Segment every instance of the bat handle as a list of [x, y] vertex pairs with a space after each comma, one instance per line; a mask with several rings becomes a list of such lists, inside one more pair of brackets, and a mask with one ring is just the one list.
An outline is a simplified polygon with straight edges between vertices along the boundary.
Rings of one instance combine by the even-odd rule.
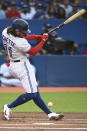
[[57, 29], [61, 28], [64, 24], [65, 23], [63, 23], [59, 25], [49, 31], [48, 34], [49, 34], [56, 30]]

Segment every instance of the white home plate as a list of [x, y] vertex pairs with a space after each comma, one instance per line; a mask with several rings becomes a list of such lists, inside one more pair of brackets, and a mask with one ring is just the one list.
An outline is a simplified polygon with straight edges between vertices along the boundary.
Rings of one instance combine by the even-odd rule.
[[32, 123], [32, 125], [55, 125], [55, 123]]

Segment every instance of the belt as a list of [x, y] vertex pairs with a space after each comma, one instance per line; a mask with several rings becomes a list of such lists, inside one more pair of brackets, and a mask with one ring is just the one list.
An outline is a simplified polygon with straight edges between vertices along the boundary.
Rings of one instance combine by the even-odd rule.
[[20, 60], [12, 60], [12, 62], [20, 62]]

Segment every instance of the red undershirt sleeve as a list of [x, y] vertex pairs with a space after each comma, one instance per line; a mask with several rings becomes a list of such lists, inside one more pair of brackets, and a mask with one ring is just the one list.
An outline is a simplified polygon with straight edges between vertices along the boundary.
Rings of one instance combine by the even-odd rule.
[[35, 47], [30, 49], [27, 53], [34, 56], [35, 55], [41, 50], [44, 44], [47, 39], [46, 36], [43, 38], [43, 35], [27, 35], [25, 38], [25, 39], [30, 40], [37, 40], [39, 42]]
[[42, 48], [46, 40], [44, 39], [42, 39], [39, 43], [39, 44], [35, 46], [35, 47], [30, 49], [27, 53], [33, 56], [37, 54]]
[[27, 35], [25, 38], [25, 39], [30, 40], [35, 40], [40, 41], [42, 39], [42, 35]]

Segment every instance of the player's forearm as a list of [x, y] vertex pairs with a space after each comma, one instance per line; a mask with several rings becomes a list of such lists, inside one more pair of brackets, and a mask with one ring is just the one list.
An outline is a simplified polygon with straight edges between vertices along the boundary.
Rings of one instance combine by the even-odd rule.
[[[48, 38], [48, 34], [43, 34], [45, 35], [41, 35], [41, 41], [40, 39], [38, 46], [37, 44], [34, 48], [30, 48], [32, 49], [28, 51], [30, 52], [26, 52], [29, 54], [34, 56], [35, 55], [41, 50], [44, 44]], [[38, 34], [38, 36], [39, 36], [39, 35]]]
[[11, 79], [16, 77], [13, 76], [4, 76], [3, 74], [1, 75], [0, 73], [0, 78], [4, 78]]
[[41, 50], [46, 40], [42, 39], [40, 43], [33, 48], [30, 48], [32, 49], [28, 52], [27, 53], [34, 56], [35, 55]]
[[3, 78], [12, 79], [15, 77], [11, 76], [8, 76]]
[[30, 40], [38, 40], [38, 41], [42, 39], [42, 35], [27, 35], [25, 38], [25, 39]]

